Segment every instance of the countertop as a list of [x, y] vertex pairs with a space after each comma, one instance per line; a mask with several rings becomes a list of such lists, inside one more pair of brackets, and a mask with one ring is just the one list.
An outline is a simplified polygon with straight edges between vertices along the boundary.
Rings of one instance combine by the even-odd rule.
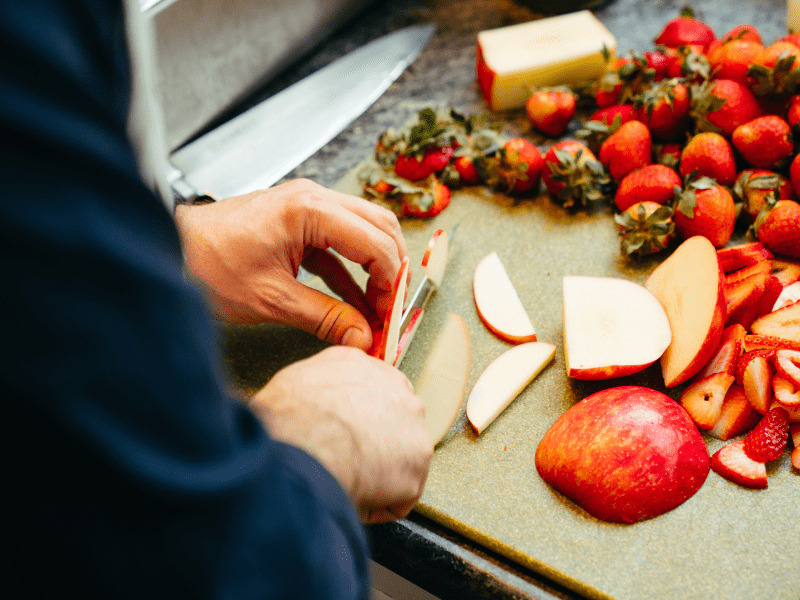
[[[475, 81], [475, 41], [477, 32], [542, 17], [521, 3], [508, 0], [402, 0], [395, 2], [378, 1], [253, 98], [251, 102], [270, 95], [368, 41], [406, 25], [430, 22], [437, 23], [437, 33], [418, 59], [374, 105], [343, 132], [285, 178], [306, 177], [326, 186], [334, 186], [372, 151], [378, 135], [387, 128], [404, 123], [424, 107], [446, 105], [467, 114], [487, 111]], [[414, 512], [406, 520], [368, 528], [374, 560], [445, 600], [452, 598], [585, 598], [575, 591], [443, 525]], [[616, 36], [619, 53], [648, 50], [664, 23], [678, 14], [685, 2], [616, 0], [593, 12]], [[246, 389], [254, 389], [266, 382], [285, 360], [284, 332], [281, 328], [237, 330], [224, 338], [234, 381]], [[767, 43], [786, 34], [786, 5], [784, 0], [752, 0], [738, 3], [734, 8], [720, 1], [696, 0], [691, 7], [720, 34], [741, 23], [754, 23]], [[508, 134], [523, 135], [544, 149], [553, 141], [533, 133], [522, 110], [501, 114]], [[309, 353], [325, 346], [309, 336], [303, 340]], [[255, 353], [261, 356], [257, 369], [247, 359]]]

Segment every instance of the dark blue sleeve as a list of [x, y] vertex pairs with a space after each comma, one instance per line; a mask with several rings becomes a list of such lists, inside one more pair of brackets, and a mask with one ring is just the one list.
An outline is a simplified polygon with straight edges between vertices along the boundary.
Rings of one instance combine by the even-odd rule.
[[26, 0], [1, 3], [0, 16], [0, 338], [4, 351], [0, 371], [3, 412], [2, 454], [5, 467], [0, 478], [6, 499], [2, 530], [6, 559], [1, 562], [0, 589], [6, 597], [57, 598], [75, 594], [83, 598], [260, 598], [367, 599], [366, 536], [343, 490], [322, 466], [302, 451], [271, 440], [245, 406], [227, 396], [215, 330], [200, 293], [184, 279], [178, 233], [163, 204], [141, 183], [125, 130], [130, 76], [119, 0]]

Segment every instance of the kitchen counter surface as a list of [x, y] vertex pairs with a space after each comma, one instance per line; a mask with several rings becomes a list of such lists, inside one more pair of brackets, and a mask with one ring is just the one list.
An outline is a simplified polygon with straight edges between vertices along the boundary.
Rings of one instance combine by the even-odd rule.
[[[404, 123], [426, 106], [450, 106], [466, 114], [487, 111], [475, 81], [475, 38], [478, 31], [526, 21], [543, 15], [526, 8], [521, 0], [402, 0], [387, 3], [379, 0], [348, 25], [251, 100], [255, 101], [272, 94], [367, 41], [409, 24], [436, 22], [438, 32], [417, 60], [363, 116], [284, 179], [306, 177], [326, 186], [334, 186], [372, 152], [377, 137], [384, 129]], [[452, 598], [503, 598], [574, 599], [585, 598], [573, 586], [567, 587], [435, 521], [416, 513], [396, 523], [369, 527], [374, 560], [445, 600]], [[679, 14], [684, 2], [665, 0], [642, 1], [616, 0], [593, 12], [617, 38], [619, 54], [652, 49], [652, 41], [667, 20]], [[236, 328], [224, 337], [234, 381], [249, 391], [260, 386], [285, 362], [282, 328], [258, 329]], [[736, 4], [735, 10], [722, 1], [696, 0], [691, 7], [720, 34], [741, 23], [754, 23], [767, 43], [786, 34], [786, 5], [784, 0], [750, 0]], [[523, 110], [496, 115], [506, 121], [506, 134], [525, 136], [543, 149], [553, 142], [531, 131]], [[325, 345], [310, 337], [303, 339], [310, 354]], [[249, 358], [255, 354], [261, 357], [255, 367]]]

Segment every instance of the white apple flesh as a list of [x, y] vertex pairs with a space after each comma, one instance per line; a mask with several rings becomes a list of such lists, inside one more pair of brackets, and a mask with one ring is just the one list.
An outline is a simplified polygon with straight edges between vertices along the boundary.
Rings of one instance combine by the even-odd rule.
[[543, 342], [528, 342], [514, 347], [504, 352], [492, 361], [481, 374], [473, 387], [467, 400], [466, 413], [468, 419], [477, 433], [482, 433], [497, 417], [531, 382], [554, 357], [556, 349], [554, 345]]
[[663, 308], [656, 297], [644, 287], [628, 280], [604, 277], [566, 276], [563, 280], [563, 318], [565, 341], [565, 362], [568, 376], [576, 379], [595, 380], [626, 376], [644, 369], [658, 360], [669, 345], [672, 337], [669, 321]]
[[447, 262], [448, 254], [448, 234], [442, 230], [437, 230], [432, 237], [424, 253], [421, 265], [426, 275], [433, 283], [437, 288], [441, 286]]
[[481, 260], [475, 270], [473, 280], [473, 290], [476, 307], [479, 316], [487, 328], [494, 334], [505, 341], [515, 344], [537, 341], [536, 332], [502, 263], [496, 252], [492, 252]]
[[402, 319], [403, 308], [405, 300], [409, 260], [407, 256], [402, 263], [393, 286], [389, 309], [385, 317], [379, 349], [376, 356], [380, 359], [393, 365], [396, 359]]
[[415, 386], [415, 393], [425, 404], [425, 429], [434, 444], [438, 443], [454, 422], [463, 402], [469, 377], [471, 354], [471, 338], [465, 323], [460, 316], [450, 313], [427, 358]]

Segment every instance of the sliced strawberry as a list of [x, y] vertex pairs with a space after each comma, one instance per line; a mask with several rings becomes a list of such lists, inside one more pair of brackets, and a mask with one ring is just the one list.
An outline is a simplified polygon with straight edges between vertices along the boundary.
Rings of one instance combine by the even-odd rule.
[[782, 258], [775, 258], [773, 261], [773, 274], [780, 282], [783, 286], [787, 286], [800, 280], [800, 261]]
[[777, 374], [791, 381], [795, 387], [800, 387], [800, 351], [784, 349], [778, 349], [775, 355], [775, 365]]
[[800, 300], [800, 281], [798, 281], [783, 287], [780, 292], [773, 305], [772, 310], [777, 310], [799, 300]]
[[748, 329], [755, 318], [756, 307], [766, 288], [766, 281], [771, 275], [767, 272], [760, 272], [749, 276], [730, 285], [725, 285], [725, 294], [727, 309], [726, 325], [739, 323]]
[[791, 462], [794, 468], [800, 470], [800, 447], [795, 447], [791, 455]]
[[744, 450], [744, 440], [738, 440], [725, 445], [712, 456], [710, 462], [711, 469], [723, 477], [742, 486], [755, 489], [764, 489], [768, 487], [765, 463], [754, 461], [748, 457]]
[[794, 449], [791, 455], [791, 462], [794, 468], [800, 470], [800, 423], [794, 423], [790, 425], [790, 434], [794, 445]]
[[771, 274], [773, 269], [773, 263], [771, 260], [765, 259], [727, 274], [726, 273], [725, 280], [726, 285], [730, 285], [759, 273], [767, 273]]
[[753, 334], [767, 336], [771, 336], [800, 343], [800, 301], [796, 301], [792, 303], [758, 318], [752, 323], [751, 330]]
[[800, 389], [790, 380], [780, 375], [774, 375], [772, 382], [772, 386], [774, 394], [774, 399], [776, 403], [782, 407], [789, 409], [800, 409]]
[[714, 437], [723, 440], [727, 440], [742, 434], [750, 430], [759, 422], [761, 415], [752, 406], [746, 397], [743, 387], [734, 383], [729, 389], [724, 399], [718, 421], [708, 433]]
[[746, 397], [755, 410], [762, 414], [767, 412], [773, 399], [772, 390], [773, 367], [767, 359], [757, 354], [745, 353], [740, 359], [740, 365], [737, 370], [738, 383], [743, 386]]
[[800, 350], [800, 342], [796, 342], [772, 336], [747, 334], [744, 340], [744, 348], [745, 352], [757, 349], [775, 349], [784, 348], [794, 350]]
[[727, 340], [732, 338], [737, 339], [743, 344], [746, 333], [746, 329], [740, 324], [736, 323], [729, 326], [724, 329], [720, 340], [720, 344], [724, 343]]
[[779, 458], [787, 445], [789, 426], [787, 411], [781, 407], [771, 408], [771, 409], [744, 438], [744, 450], [748, 457], [757, 462], [765, 463]]
[[714, 354], [705, 366], [695, 378], [695, 382], [713, 374], [722, 372], [735, 376], [742, 347], [742, 341], [735, 337], [731, 337], [722, 340]]
[[718, 250], [718, 257], [724, 273], [729, 273], [754, 264], [762, 260], [774, 258], [772, 254], [761, 242], [752, 242], [748, 243], [724, 248]]
[[728, 390], [735, 380], [734, 376], [724, 372], [715, 373], [697, 381], [686, 388], [680, 398], [680, 403], [690, 416], [699, 429], [706, 430], [713, 429], [720, 417], [722, 405]]
[[772, 311], [784, 288], [775, 276], [771, 275], [767, 279], [764, 290], [760, 298], [755, 307], [755, 318], [760, 317]]

